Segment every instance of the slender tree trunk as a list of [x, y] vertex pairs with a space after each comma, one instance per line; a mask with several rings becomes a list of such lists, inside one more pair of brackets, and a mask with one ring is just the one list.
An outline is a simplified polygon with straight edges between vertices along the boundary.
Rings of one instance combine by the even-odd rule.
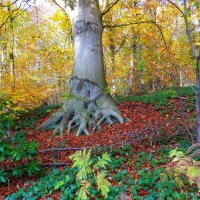
[[[5, 55], [4, 44], [2, 44], [1, 51], [0, 66], [0, 90], [2, 86], [2, 80], [3, 72], [5, 61]], [[3, 39], [2, 36], [1, 39]]]
[[0, 70], [0, 91], [2, 86], [2, 82], [3, 68], [3, 52], [1, 52], [1, 57]]
[[196, 103], [197, 119], [197, 141], [200, 142], [200, 68], [199, 70], [200, 66], [200, 53], [199, 55], [196, 59]]
[[184, 85], [183, 77], [182, 70], [180, 70], [179, 75], [179, 81], [180, 79], [179, 86], [181, 87], [185, 86]]
[[[10, 73], [11, 87], [11, 91], [15, 91], [15, 85], [16, 87], [15, 82], [16, 81], [15, 78], [16, 78], [15, 75], [15, 66], [14, 49], [15, 37], [14, 32], [14, 28], [13, 19], [14, 21], [12, 14], [11, 15], [9, 19], [9, 26], [11, 33], [10, 32], [9, 43], [9, 48], [8, 55], [9, 63]], [[11, 12], [11, 8], [9, 7], [8, 6], [8, 11]]]
[[116, 65], [115, 60], [115, 52], [116, 54], [115, 49], [115, 47], [114, 42], [112, 37], [111, 36], [110, 41], [111, 43], [109, 47], [111, 59], [111, 75], [112, 79], [111, 82], [111, 86], [113, 90], [113, 94], [115, 95], [117, 91], [116, 90], [115, 81], [115, 77], [113, 76], [115, 72], [115, 65], [116, 67], [115, 63]]
[[188, 15], [187, 0], [185, 0], [183, 1], [184, 5], [184, 11], [183, 15], [185, 24], [186, 32], [186, 34], [188, 38], [191, 48], [194, 58], [195, 56], [196, 62], [196, 95], [196, 103], [197, 121], [197, 140], [200, 144], [200, 62], [200, 50], [199, 48], [199, 52], [196, 48], [193, 41], [191, 31], [190, 26], [187, 15]]
[[131, 94], [129, 95], [133, 94], [134, 88], [134, 74], [135, 68], [134, 70], [135, 66], [134, 57], [133, 49], [132, 48], [130, 63], [129, 79], [128, 81], [129, 85], [129, 89], [128, 94]]
[[3, 77], [5, 70], [6, 72], [7, 64], [7, 60], [6, 62], [7, 58], [7, 44], [5, 40], [5, 38], [2, 38], [3, 43], [2, 46], [1, 59], [0, 74], [1, 74], [0, 81], [0, 86], [3, 87]]
[[130, 66], [131, 68], [129, 73], [130, 81], [130, 85], [129, 94], [133, 94], [136, 88], [135, 89], [136, 82], [135, 78], [136, 79], [135, 75], [136, 73], [136, 61], [135, 57], [137, 53], [137, 48], [136, 39], [135, 35], [132, 40], [131, 49], [131, 53]]
[[140, 69], [140, 93], [144, 93], [145, 89], [144, 75], [144, 70], [142, 69]]

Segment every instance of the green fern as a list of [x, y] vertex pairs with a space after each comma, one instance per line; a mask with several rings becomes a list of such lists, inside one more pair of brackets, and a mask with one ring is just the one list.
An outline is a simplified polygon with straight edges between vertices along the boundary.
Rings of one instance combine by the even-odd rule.
[[[183, 181], [182, 175], [185, 175], [191, 185], [195, 184], [198, 188], [198, 189], [200, 193], [200, 170], [199, 168], [200, 162], [195, 160], [192, 156], [186, 156], [182, 151], [178, 151], [178, 149], [176, 148], [170, 152], [170, 156], [174, 158], [173, 159], [170, 166], [173, 166], [167, 169], [167, 170], [169, 174], [173, 175], [176, 181], [177, 185], [181, 188], [183, 188], [184, 184], [184, 179]], [[192, 147], [188, 148], [191, 149], [191, 148]], [[191, 152], [189, 151], [188, 151], [189, 153]]]
[[82, 200], [86, 200], [87, 198], [87, 194], [89, 194], [88, 189], [90, 185], [90, 183], [86, 180], [82, 180], [81, 183], [81, 187], [78, 193], [78, 199]]
[[111, 184], [106, 178], [107, 174], [107, 171], [105, 171], [105, 167], [108, 166], [111, 161], [110, 155], [108, 153], [104, 153], [102, 156], [97, 159], [92, 158], [91, 154], [91, 150], [88, 151], [87, 152], [85, 148], [83, 151], [79, 151], [75, 153], [69, 157], [73, 162], [73, 168], [78, 168], [78, 173], [77, 171], [76, 177], [81, 183], [81, 187], [77, 194], [78, 194], [78, 198], [79, 200], [83, 200], [87, 199], [87, 196], [90, 195], [88, 189], [91, 185], [89, 175], [91, 175], [94, 177], [95, 183], [93, 183], [93, 186], [98, 188], [104, 198], [107, 198], [108, 194], [110, 190]]
[[107, 152], [103, 154], [101, 159], [100, 156], [98, 162], [94, 165], [94, 169], [95, 168], [105, 167], [108, 166], [111, 161], [111, 160], [110, 156]]
[[98, 173], [96, 177], [97, 187], [98, 185], [98, 190], [100, 190], [102, 195], [106, 198], [107, 198], [107, 195], [110, 190], [111, 184], [107, 179], [106, 181], [106, 177], [107, 173], [106, 171], [102, 171]]

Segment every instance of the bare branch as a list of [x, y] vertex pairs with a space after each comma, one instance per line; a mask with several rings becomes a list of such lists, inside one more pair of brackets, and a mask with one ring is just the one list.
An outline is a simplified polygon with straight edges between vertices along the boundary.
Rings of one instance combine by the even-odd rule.
[[8, 16], [7, 17], [4, 22], [0, 25], [0, 29], [4, 26], [10, 17], [10, 15]]
[[167, 0], [168, 2], [178, 9], [183, 16], [184, 16], [184, 12], [173, 2], [171, 0]]
[[104, 25], [103, 28], [116, 28], [129, 26], [134, 25], [149, 23], [153, 24], [158, 28], [160, 33], [161, 33], [161, 36], [164, 42], [166, 49], [168, 49], [166, 41], [164, 35], [160, 26], [161, 25], [159, 25], [154, 21], [151, 20], [147, 21], [133, 22], [124, 24], [110, 25]]
[[[12, 10], [10, 10], [10, 7], [8, 7], [10, 11], [9, 15], [7, 16], [4, 22], [0, 25], [0, 29], [5, 25], [10, 18], [13, 20], [22, 14], [26, 11], [32, 6], [28, 4], [31, 0], [27, 0], [27, 1], [22, 1], [19, 6], [19, 7], [16, 8]], [[13, 17], [13, 15], [12, 17], [13, 13], [21, 9], [21, 7], [25, 2], [27, 2], [25, 3], [29, 6], [25, 9], [26, 4], [22, 9], [24, 9], [18, 14]]]
[[[18, 14], [13, 17], [12, 16], [12, 20], [13, 20], [24, 13], [25, 12], [32, 6], [30, 5], [29, 4], [27, 8], [23, 10]], [[15, 9], [14, 11], [16, 11]], [[18, 8], [18, 10], [19, 10], [19, 9]]]
[[102, 16], [106, 14], [106, 13], [110, 11], [110, 9], [112, 9], [119, 1], [120, 0], [115, 0], [115, 2], [108, 4], [104, 10], [102, 12]]
[[41, 164], [38, 166], [43, 167], [62, 167], [71, 165], [73, 163], [44, 163], [46, 164]]
[[8, 5], [4, 5], [1, 3], [0, 2], [0, 7], [9, 7], [16, 3], [16, 2], [20, 0], [15, 0], [15, 1]]
[[[21, 1], [20, 5], [16, 8], [11, 11], [13, 12], [18, 11], [22, 6], [25, 2], [28, 6], [29, 7], [31, 6], [29, 5], [28, 4], [30, 0], [26, 0], [28, 1]], [[11, 7], [10, 6], [7, 8], [11, 10]], [[23, 6], [22, 10], [24, 8]]]
[[58, 7], [66, 13], [65, 7], [64, 9], [56, 0], [52, 0]]

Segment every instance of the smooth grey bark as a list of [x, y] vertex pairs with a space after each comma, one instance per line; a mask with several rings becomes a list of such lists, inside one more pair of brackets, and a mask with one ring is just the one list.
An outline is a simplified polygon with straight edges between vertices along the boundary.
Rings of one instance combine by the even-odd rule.
[[92, 0], [79, 0], [77, 4], [77, 8], [78, 12], [71, 16], [72, 20], [73, 29], [74, 37], [74, 48], [75, 52], [73, 72], [73, 76], [77, 76], [81, 79], [88, 79], [93, 82], [97, 83], [100, 87], [105, 87], [106, 85], [104, 70], [103, 52], [102, 41], [102, 34], [103, 30], [102, 25], [102, 19], [98, 1]]
[[[70, 96], [64, 103], [60, 111], [58, 112], [45, 122], [38, 127], [38, 129], [48, 129], [52, 127], [55, 127], [52, 137], [54, 137], [58, 134], [63, 135], [64, 128], [69, 133], [73, 128], [78, 127], [76, 135], [78, 136], [82, 133], [88, 135], [101, 128], [101, 124], [105, 122], [110, 126], [116, 121], [123, 123], [124, 121], [117, 107], [106, 89], [106, 82], [105, 77], [103, 56], [102, 37], [103, 28], [102, 27], [102, 14], [100, 10], [98, 0], [78, 0], [71, 8], [70, 10], [65, 10], [68, 14], [71, 20], [73, 28], [74, 44], [75, 55], [74, 58], [74, 63], [72, 76], [69, 82]], [[91, 129], [89, 133], [89, 128]]]

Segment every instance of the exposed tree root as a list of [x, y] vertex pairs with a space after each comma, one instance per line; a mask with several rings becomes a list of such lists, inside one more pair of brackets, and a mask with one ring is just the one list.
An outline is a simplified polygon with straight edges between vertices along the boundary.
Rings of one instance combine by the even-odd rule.
[[124, 123], [124, 119], [123, 119], [112, 98], [109, 94], [103, 94], [103, 90], [96, 84], [86, 79], [80, 79], [74, 76], [70, 81], [69, 85], [70, 89], [71, 96], [65, 101], [61, 110], [55, 114], [49, 119], [38, 127], [37, 129], [41, 129], [46, 130], [51, 129], [53, 126], [55, 129], [52, 135], [52, 138], [59, 134], [62, 138], [65, 128], [69, 134], [71, 130], [78, 127], [76, 135], [78, 136], [82, 134], [90, 135], [90, 133], [88, 129], [91, 128], [91, 133], [92, 133], [101, 129], [101, 124], [105, 122], [109, 127], [115, 122]]

